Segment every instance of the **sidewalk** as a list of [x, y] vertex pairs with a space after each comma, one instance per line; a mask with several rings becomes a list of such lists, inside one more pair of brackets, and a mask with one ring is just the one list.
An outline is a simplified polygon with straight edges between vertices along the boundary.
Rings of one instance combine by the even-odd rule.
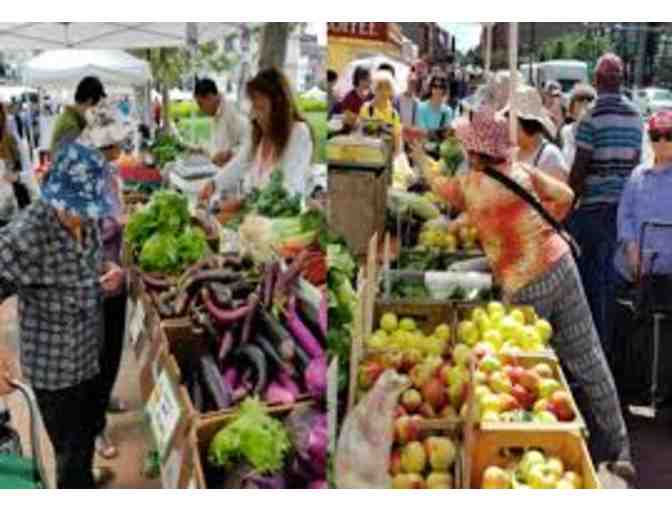
[[[109, 466], [115, 473], [115, 480], [106, 488], [115, 489], [152, 489], [161, 488], [160, 480], [147, 480], [142, 475], [145, 454], [147, 450], [138, 385], [138, 368], [131, 352], [127, 350], [124, 354], [120, 373], [115, 390], [115, 394], [127, 401], [132, 411], [122, 415], [108, 415], [110, 437], [119, 448], [119, 457], [110, 462], [96, 457], [96, 465]], [[12, 415], [14, 426], [21, 436], [26, 454], [30, 454], [29, 435], [29, 416], [28, 411], [19, 396], [13, 395], [5, 399]], [[10, 300], [0, 307], [0, 348], [6, 347], [16, 352], [13, 336], [7, 326], [13, 322], [16, 313], [14, 300]], [[47, 470], [53, 477], [54, 467], [53, 450], [43, 429], [42, 442]]]

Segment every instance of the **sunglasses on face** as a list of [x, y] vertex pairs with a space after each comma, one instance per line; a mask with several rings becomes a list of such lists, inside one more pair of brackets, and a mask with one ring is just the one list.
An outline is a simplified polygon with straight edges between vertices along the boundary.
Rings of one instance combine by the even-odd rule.
[[672, 130], [664, 132], [658, 132], [654, 131], [650, 132], [650, 138], [653, 143], [656, 143], [661, 141], [672, 142]]

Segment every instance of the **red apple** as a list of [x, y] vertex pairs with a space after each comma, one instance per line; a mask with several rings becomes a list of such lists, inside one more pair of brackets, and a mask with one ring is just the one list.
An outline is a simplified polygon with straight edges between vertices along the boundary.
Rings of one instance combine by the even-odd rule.
[[539, 384], [541, 379], [535, 371], [531, 370], [526, 370], [519, 376], [519, 384], [530, 392], [535, 395], [538, 393]]
[[521, 405], [517, 398], [510, 394], [503, 393], [499, 395], [500, 401], [500, 407], [502, 412], [512, 411], [515, 410], [520, 409]]
[[554, 378], [554, 373], [550, 365], [546, 363], [538, 363], [533, 369], [541, 379], [548, 378]]
[[424, 402], [421, 406], [419, 410], [421, 416], [425, 418], [430, 419], [436, 418], [436, 413], [433, 407], [430, 403], [426, 402]]
[[402, 445], [415, 441], [416, 441], [419, 435], [419, 429], [417, 425], [417, 419], [409, 416], [402, 416], [395, 421], [395, 438], [398, 443]]
[[408, 415], [408, 413], [404, 407], [404, 406], [400, 404], [395, 407], [394, 416], [395, 419], [404, 416]]
[[422, 397], [425, 403], [427, 403], [435, 410], [442, 409], [446, 402], [446, 389], [443, 383], [437, 378], [433, 378], [423, 385], [422, 390]]
[[524, 368], [519, 366], [507, 365], [504, 369], [507, 375], [513, 384], [520, 384], [520, 381], [525, 370]]
[[517, 401], [522, 409], [529, 410], [533, 406], [535, 402], [535, 398], [534, 394], [520, 384], [513, 385], [512, 395]]
[[575, 414], [571, 397], [567, 391], [559, 390], [552, 394], [549, 405], [551, 407], [552, 411], [560, 421], [571, 421], [575, 419]]
[[390, 474], [393, 476], [400, 474], [402, 470], [401, 467], [401, 451], [396, 449], [392, 451], [390, 462]]

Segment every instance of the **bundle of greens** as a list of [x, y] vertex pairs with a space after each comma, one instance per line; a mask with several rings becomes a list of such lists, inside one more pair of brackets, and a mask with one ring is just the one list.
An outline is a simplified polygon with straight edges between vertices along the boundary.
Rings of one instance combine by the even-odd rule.
[[300, 194], [291, 195], [284, 187], [284, 179], [282, 170], [276, 168], [271, 175], [269, 184], [261, 190], [253, 192], [248, 199], [248, 205], [260, 215], [272, 218], [298, 216], [301, 211], [301, 204], [302, 198]]
[[464, 153], [458, 141], [454, 138], [449, 138], [441, 144], [440, 151], [441, 159], [449, 175], [454, 175], [464, 160]]
[[125, 230], [125, 239], [132, 253], [137, 254], [140, 267], [145, 272], [177, 273], [201, 259], [208, 251], [206, 236], [202, 230], [190, 227], [190, 217], [187, 200], [184, 196], [172, 191], [159, 191], [154, 194], [150, 202], [131, 216]]
[[185, 149], [183, 145], [179, 142], [177, 138], [168, 134], [159, 134], [150, 147], [150, 151], [154, 157], [156, 164], [159, 168], [163, 168], [168, 163], [175, 161], [181, 153], [183, 153]]
[[281, 421], [271, 417], [258, 399], [247, 398], [241, 405], [234, 419], [215, 435], [209, 447], [209, 453], [208, 457], [211, 464], [229, 469], [241, 462], [247, 462], [259, 473], [263, 474], [279, 472], [283, 467], [286, 456], [289, 452], [291, 445], [288, 432]]

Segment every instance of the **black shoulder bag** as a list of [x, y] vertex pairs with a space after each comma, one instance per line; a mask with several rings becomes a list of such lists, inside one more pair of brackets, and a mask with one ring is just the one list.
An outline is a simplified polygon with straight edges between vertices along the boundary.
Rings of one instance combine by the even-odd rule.
[[575, 240], [566, 230], [543, 206], [535, 197], [516, 182], [505, 175], [489, 167], [485, 167], [482, 171], [491, 178], [497, 181], [531, 206], [556, 232], [568, 245], [575, 259], [578, 259], [581, 255], [581, 249]]

